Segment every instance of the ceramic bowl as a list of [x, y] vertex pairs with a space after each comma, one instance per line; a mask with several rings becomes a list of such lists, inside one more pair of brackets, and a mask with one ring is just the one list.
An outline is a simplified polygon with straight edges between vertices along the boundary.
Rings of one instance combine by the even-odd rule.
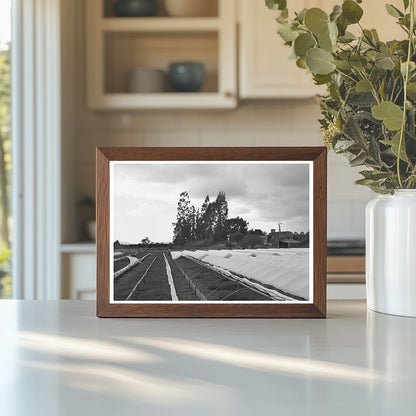
[[169, 65], [169, 79], [172, 86], [175, 91], [180, 92], [196, 92], [200, 90], [204, 82], [205, 78], [205, 69], [204, 64], [200, 62], [195, 62], [185, 61], [183, 62], [174, 62]]
[[156, 15], [157, 11], [157, 4], [156, 0], [118, 0], [114, 5], [114, 9], [116, 16], [123, 17], [147, 17]]

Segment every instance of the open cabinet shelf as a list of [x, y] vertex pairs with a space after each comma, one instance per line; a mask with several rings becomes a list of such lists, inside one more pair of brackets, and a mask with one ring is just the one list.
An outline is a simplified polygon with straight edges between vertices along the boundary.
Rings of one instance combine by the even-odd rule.
[[166, 108], [175, 109], [202, 109], [234, 108], [235, 106], [233, 99], [221, 99], [217, 93], [170, 93], [148, 94], [137, 94], [121, 93], [119, 94], [104, 94], [101, 100], [101, 108], [106, 109], [162, 109]]
[[180, 18], [170, 17], [138, 18], [107, 18], [101, 19], [101, 29], [106, 32], [115, 31], [157, 32], [174, 31], [205, 31], [209, 30], [216, 31], [220, 30], [221, 26], [221, 22], [220, 18], [210, 17]]
[[[222, 109], [233, 108], [237, 106], [236, 43], [236, 34], [235, 3], [228, 0], [218, 0], [218, 17], [189, 17], [183, 18], [162, 16], [154, 17], [132, 18], [112, 17], [104, 13], [104, 0], [88, 0], [87, 5], [87, 102], [89, 108], [98, 110], [141, 109]], [[128, 77], [131, 72], [142, 68], [161, 70], [167, 75], [170, 63], [185, 61], [201, 62], [205, 69], [205, 79], [200, 91], [191, 93], [177, 93], [168, 82], [161, 92], [141, 93], [134, 92], [129, 88]]]

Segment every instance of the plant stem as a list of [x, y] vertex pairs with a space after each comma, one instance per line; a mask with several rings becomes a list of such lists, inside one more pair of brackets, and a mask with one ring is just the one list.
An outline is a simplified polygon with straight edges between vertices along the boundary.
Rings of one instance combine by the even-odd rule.
[[400, 188], [404, 188], [403, 187], [400, 170], [400, 158], [403, 145], [404, 138], [406, 126], [407, 97], [407, 86], [409, 79], [409, 73], [410, 65], [412, 54], [413, 47], [414, 27], [415, 24], [414, 19], [414, 0], [410, 0], [409, 4], [410, 8], [410, 23], [409, 38], [408, 51], [406, 63], [406, 69], [404, 79], [404, 100], [403, 109], [402, 124], [400, 132], [400, 137], [398, 149], [397, 160], [397, 170], [398, 180]]
[[395, 102], [394, 99], [394, 92], [396, 88], [397, 82], [397, 81], [395, 78], [393, 85], [391, 95], [389, 98], [389, 100]]

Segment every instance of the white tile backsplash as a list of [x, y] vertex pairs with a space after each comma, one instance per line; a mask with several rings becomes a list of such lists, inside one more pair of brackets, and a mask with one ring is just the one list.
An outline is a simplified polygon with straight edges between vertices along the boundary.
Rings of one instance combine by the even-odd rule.
[[144, 132], [143, 137], [142, 146], [169, 147], [169, 146], [176, 147], [196, 147], [200, 146], [200, 136], [198, 132], [186, 132], [175, 130], [162, 130], [164, 129], [156, 130], [151, 130]]
[[201, 126], [203, 126], [203, 130], [211, 129], [216, 130], [220, 130], [224, 131], [227, 126], [227, 112], [221, 111], [193, 111], [191, 117], [189, 112], [182, 111], [177, 114], [179, 125], [179, 130], [186, 131], [191, 130], [195, 131], [201, 129]]

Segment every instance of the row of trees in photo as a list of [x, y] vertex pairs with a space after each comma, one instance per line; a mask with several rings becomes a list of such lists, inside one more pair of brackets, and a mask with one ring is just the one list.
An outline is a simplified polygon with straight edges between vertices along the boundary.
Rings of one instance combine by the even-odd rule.
[[207, 195], [201, 207], [197, 209], [191, 202], [188, 192], [184, 191], [180, 195], [177, 207], [177, 213], [176, 222], [173, 223], [174, 229], [173, 243], [176, 245], [183, 245], [189, 241], [199, 241], [204, 240], [216, 243], [231, 241], [239, 242], [248, 234], [248, 222], [239, 217], [233, 218], [228, 218], [228, 203], [224, 192], [220, 191], [214, 201], [211, 201], [209, 195]]
[[173, 229], [173, 243], [164, 243], [154, 242], [148, 237], [141, 238], [139, 243], [132, 244], [115, 241], [114, 250], [125, 248], [137, 248], [144, 247], [150, 249], [181, 247], [186, 245], [190, 248], [215, 246], [219, 244], [225, 244], [225, 247], [239, 247], [243, 248], [264, 247], [276, 247], [280, 246], [278, 241], [287, 240], [291, 241], [295, 240], [299, 242], [299, 247], [309, 247], [309, 233], [284, 231], [278, 232], [274, 230], [268, 233], [258, 229], [248, 229], [249, 222], [240, 217], [228, 218], [228, 202], [224, 192], [220, 191], [215, 200], [211, 201], [208, 194], [201, 207], [197, 208], [192, 204], [188, 192], [184, 191], [180, 195], [177, 206], [176, 222], [172, 223]]
[[[223, 191], [219, 192], [215, 200], [211, 201], [209, 195], [207, 195], [201, 207], [197, 209], [192, 203], [190, 197], [187, 191], [183, 191], [180, 195], [177, 207], [176, 222], [172, 224], [174, 228], [173, 233], [173, 244], [176, 246], [183, 246], [187, 243], [198, 242], [204, 242], [208, 245], [223, 243], [229, 246], [239, 246], [243, 248], [250, 248], [258, 246], [279, 246], [278, 240], [286, 239], [298, 241], [300, 247], [309, 247], [309, 232], [294, 233], [289, 231], [269, 234], [259, 229], [248, 229], [249, 222], [238, 216], [234, 218], [228, 218], [228, 203], [226, 195]], [[142, 245], [150, 242], [142, 240]]]

